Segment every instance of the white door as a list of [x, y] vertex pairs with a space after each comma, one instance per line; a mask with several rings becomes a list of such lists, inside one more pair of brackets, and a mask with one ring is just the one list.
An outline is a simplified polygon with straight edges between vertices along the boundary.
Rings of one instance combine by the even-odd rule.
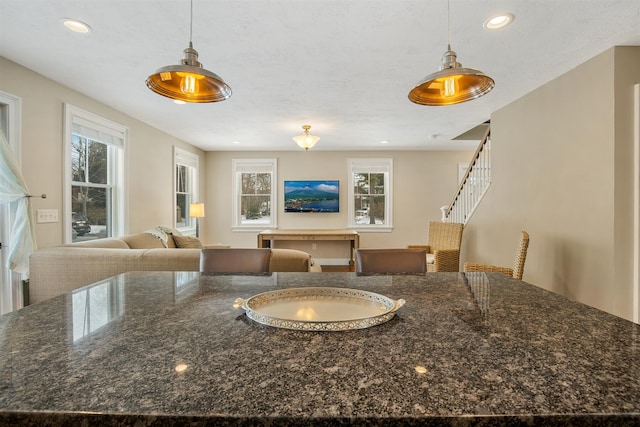
[[[0, 315], [23, 307], [23, 295], [21, 283], [21, 275], [10, 271], [6, 266], [8, 254], [8, 249], [11, 237], [11, 226], [14, 213], [10, 209], [8, 205], [0, 205], [0, 298]], [[20, 163], [21, 119], [21, 99], [15, 96], [0, 91], [0, 131], [6, 138], [12, 151]]]

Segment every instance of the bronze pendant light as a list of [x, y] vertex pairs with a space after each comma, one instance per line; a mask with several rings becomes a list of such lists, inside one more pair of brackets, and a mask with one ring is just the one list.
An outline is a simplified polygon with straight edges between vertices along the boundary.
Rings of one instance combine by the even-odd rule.
[[450, 41], [450, 5], [447, 1], [448, 12], [448, 23], [449, 39], [447, 51], [442, 55], [442, 62], [437, 72], [430, 74], [420, 81], [408, 94], [409, 100], [417, 104], [432, 106], [441, 106], [457, 104], [477, 98], [486, 94], [494, 88], [495, 83], [493, 79], [478, 70], [470, 68], [463, 68], [461, 64], [457, 62], [457, 53], [451, 50]]
[[194, 103], [205, 103], [222, 101], [228, 99], [232, 93], [231, 89], [218, 75], [203, 68], [198, 59], [198, 52], [193, 48], [192, 39], [193, 17], [193, 0], [191, 0], [190, 37], [189, 47], [184, 50], [184, 56], [179, 65], [172, 65], [163, 67], [147, 78], [146, 85], [153, 91], [163, 96], [179, 101]]

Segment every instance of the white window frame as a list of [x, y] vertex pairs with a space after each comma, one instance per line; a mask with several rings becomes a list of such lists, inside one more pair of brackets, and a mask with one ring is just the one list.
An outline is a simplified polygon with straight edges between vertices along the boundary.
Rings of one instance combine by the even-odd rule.
[[[364, 232], [391, 232], [393, 229], [393, 158], [348, 158], [348, 178], [349, 182], [348, 189], [348, 224], [347, 228]], [[354, 190], [355, 186], [354, 177], [354, 173], [384, 173], [385, 199], [385, 224], [357, 224], [355, 221], [355, 195]]]
[[[278, 205], [277, 190], [278, 185], [277, 176], [277, 158], [254, 158], [250, 159], [232, 159], [232, 195], [233, 199], [232, 204], [232, 231], [257, 231], [277, 228], [277, 210]], [[249, 225], [241, 224], [241, 210], [240, 193], [242, 188], [241, 173], [264, 173], [268, 172], [272, 174], [271, 189], [271, 213], [269, 224]]]
[[63, 156], [64, 162], [64, 190], [63, 194], [64, 200], [63, 217], [64, 243], [72, 243], [72, 147], [71, 142], [74, 124], [90, 129], [95, 133], [95, 140], [109, 145], [112, 156], [110, 160], [109, 171], [112, 177], [110, 181], [113, 186], [113, 199], [111, 213], [111, 236], [116, 237], [123, 235], [127, 232], [128, 216], [128, 195], [126, 171], [127, 167], [128, 127], [82, 109], [71, 104], [65, 103], [64, 108], [65, 125], [64, 130]]
[[173, 179], [173, 223], [175, 228], [182, 233], [186, 235], [196, 235], [196, 222], [189, 217], [189, 212], [186, 212], [186, 219], [188, 219], [188, 225], [185, 227], [177, 227], [177, 181], [177, 175], [176, 170], [178, 165], [186, 166], [189, 170], [189, 185], [190, 203], [199, 203], [199, 155], [174, 146]]

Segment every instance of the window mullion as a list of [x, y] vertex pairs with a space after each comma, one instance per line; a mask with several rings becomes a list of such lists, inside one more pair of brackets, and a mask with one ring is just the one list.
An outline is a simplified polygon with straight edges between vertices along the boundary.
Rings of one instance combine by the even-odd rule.
[[84, 142], [84, 162], [85, 160], [84, 169], [84, 181], [88, 183], [89, 181], [89, 141], [87, 138], [83, 138]]

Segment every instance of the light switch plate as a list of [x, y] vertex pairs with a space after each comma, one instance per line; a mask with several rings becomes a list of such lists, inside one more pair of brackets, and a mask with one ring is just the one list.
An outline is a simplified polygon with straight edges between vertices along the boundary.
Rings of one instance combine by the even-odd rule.
[[58, 223], [58, 209], [37, 209], [37, 223]]

